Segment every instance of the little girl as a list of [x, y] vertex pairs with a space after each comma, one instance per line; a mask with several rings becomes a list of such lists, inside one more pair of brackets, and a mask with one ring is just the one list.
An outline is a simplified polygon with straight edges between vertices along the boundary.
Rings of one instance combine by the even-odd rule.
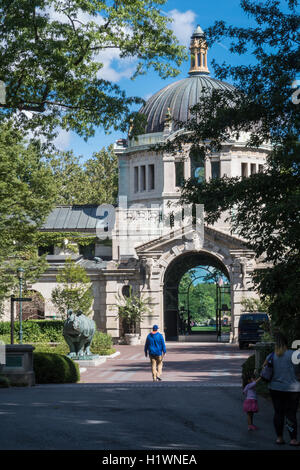
[[258, 405], [256, 392], [255, 388], [257, 383], [261, 378], [260, 376], [257, 380], [255, 377], [252, 376], [248, 378], [248, 383], [245, 387], [243, 391], [243, 392], [246, 396], [243, 406], [243, 411], [247, 413], [248, 421], [248, 430], [256, 430], [257, 428], [253, 423], [253, 415], [258, 412]]

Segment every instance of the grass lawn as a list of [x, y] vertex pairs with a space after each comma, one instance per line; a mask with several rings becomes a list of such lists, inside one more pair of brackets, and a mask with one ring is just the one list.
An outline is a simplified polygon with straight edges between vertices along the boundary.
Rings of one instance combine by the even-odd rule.
[[[201, 332], [216, 331], [216, 327], [214, 326], [198, 326], [196, 327], [192, 327], [192, 332]], [[222, 331], [223, 333], [230, 332], [230, 327], [222, 327]]]

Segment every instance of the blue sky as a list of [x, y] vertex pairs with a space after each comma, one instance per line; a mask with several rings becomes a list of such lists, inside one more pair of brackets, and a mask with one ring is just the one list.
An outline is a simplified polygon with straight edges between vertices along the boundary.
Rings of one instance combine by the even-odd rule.
[[[187, 0], [183, 2], [178, 0], [168, 0], [162, 9], [167, 14], [175, 20], [171, 26], [180, 43], [188, 47], [191, 34], [198, 23], [204, 29], [210, 26], [217, 20], [223, 20], [229, 24], [240, 26], [249, 26], [251, 21], [245, 14], [240, 6], [240, 0], [212, 0], [208, 1], [200, 0]], [[129, 79], [132, 63], [122, 63], [117, 56], [106, 57], [104, 72], [104, 78], [111, 80], [125, 90], [128, 96], [136, 95], [146, 99], [168, 84], [188, 76], [189, 62], [181, 65], [181, 74], [174, 78], [162, 79], [156, 74], [150, 71], [146, 76], [142, 76], [133, 81]], [[107, 135], [99, 128], [94, 137], [87, 141], [73, 133], [61, 132], [56, 141], [56, 146], [63, 150], [73, 150], [77, 156], [82, 156], [83, 160], [87, 159], [96, 151], [111, 144], [121, 137], [127, 137], [119, 132], [113, 132]], [[218, 63], [226, 62], [232, 64], [249, 63], [251, 56], [243, 57], [231, 54], [228, 49], [228, 43], [222, 42], [213, 46], [209, 51], [208, 57], [209, 63], [213, 57]], [[210, 66], [211, 76], [214, 76], [213, 70]]]

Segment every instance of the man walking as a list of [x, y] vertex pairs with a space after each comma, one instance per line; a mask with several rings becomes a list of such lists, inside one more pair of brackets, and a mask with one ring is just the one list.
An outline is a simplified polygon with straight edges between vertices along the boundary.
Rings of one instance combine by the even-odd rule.
[[149, 333], [146, 339], [145, 346], [144, 351], [145, 349], [145, 356], [146, 358], [149, 351], [150, 362], [151, 360], [152, 373], [153, 381], [161, 381], [162, 368], [163, 364], [163, 358], [166, 353], [166, 348], [164, 340], [163, 335], [158, 332], [158, 325], [154, 325], [151, 333]]

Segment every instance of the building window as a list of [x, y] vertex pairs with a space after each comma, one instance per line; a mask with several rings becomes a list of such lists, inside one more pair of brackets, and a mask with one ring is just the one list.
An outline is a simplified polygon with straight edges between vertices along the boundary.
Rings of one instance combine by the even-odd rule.
[[258, 166], [258, 172], [261, 173], [262, 173], [264, 169], [264, 165], [260, 164]]
[[202, 154], [198, 148], [194, 147], [191, 151], [190, 153], [191, 165], [191, 177], [196, 179], [199, 183], [205, 181], [205, 174], [204, 159]]
[[218, 161], [215, 161], [211, 162], [211, 175], [212, 179], [219, 178], [220, 178], [220, 162]]
[[84, 259], [93, 259], [95, 256], [95, 243], [91, 243], [93, 244], [85, 245], [78, 245], [79, 249], [79, 254], [83, 256]]
[[146, 189], [146, 166], [144, 165], [143, 164], [140, 168], [140, 191], [145, 191]]
[[43, 247], [38, 247], [38, 256], [42, 256], [46, 254], [47, 255], [54, 255], [54, 245], [49, 245], [51, 246]]
[[176, 179], [175, 183], [176, 187], [182, 187], [184, 183], [184, 162], [182, 161], [176, 161], [175, 164], [175, 179]]
[[122, 293], [123, 297], [127, 298], [131, 297], [132, 287], [133, 286], [128, 285], [124, 285], [122, 288]]
[[134, 191], [135, 193], [139, 191], [139, 167], [137, 166], [135, 167], [134, 168]]
[[251, 164], [250, 168], [251, 174], [251, 175], [256, 174], [256, 164]]
[[201, 54], [199, 53], [197, 53], [197, 56], [198, 66], [201, 67]]
[[248, 177], [248, 164], [246, 163], [241, 163], [241, 176], [244, 177]]
[[154, 190], [155, 188], [155, 171], [154, 164], [150, 164], [149, 166], [148, 164], [148, 190]]

